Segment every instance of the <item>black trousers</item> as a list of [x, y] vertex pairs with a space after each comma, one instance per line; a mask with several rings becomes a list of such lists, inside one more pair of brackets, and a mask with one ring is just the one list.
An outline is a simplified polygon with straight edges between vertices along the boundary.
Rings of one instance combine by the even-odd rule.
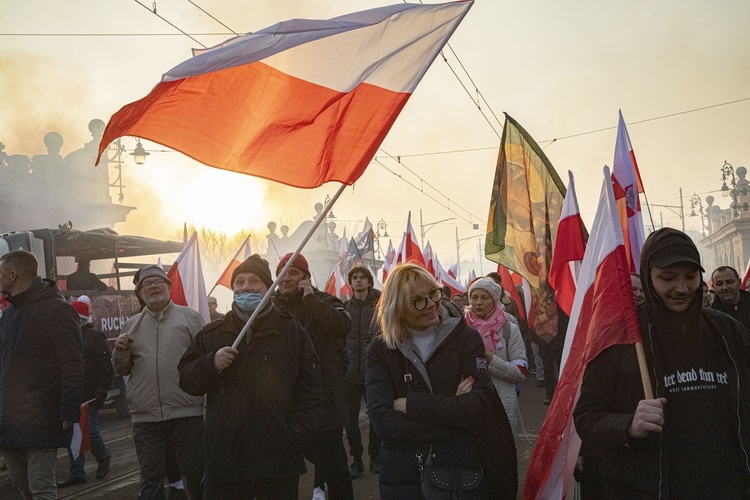
[[[328, 487], [328, 500], [353, 500], [354, 496], [351, 476], [349, 471], [346, 453], [343, 442], [343, 430], [340, 428], [328, 430], [316, 431], [303, 449], [305, 458], [315, 466], [315, 477], [324, 480]], [[315, 486], [322, 486], [320, 483]]]
[[256, 479], [234, 483], [223, 484], [213, 482], [206, 480], [204, 487], [204, 500], [211, 500], [298, 500], [298, 476], [290, 478], [262, 479]]
[[155, 422], [142, 422], [133, 424], [133, 432], [136, 451], [141, 470], [140, 489], [140, 500], [162, 500], [164, 496], [165, 463], [167, 448], [171, 446], [175, 449], [180, 470], [185, 479], [187, 492], [192, 500], [201, 500], [204, 459], [203, 454], [204, 438], [204, 425], [202, 415]]
[[[361, 403], [363, 397], [365, 393], [365, 387], [364, 385], [345, 380], [344, 385], [346, 402], [349, 417], [349, 421], [346, 427], [346, 434], [351, 456], [356, 460], [361, 460], [364, 451], [359, 424], [359, 419]], [[380, 440], [375, 431], [370, 421], [369, 430], [368, 455], [372, 458], [378, 458], [380, 450]]]

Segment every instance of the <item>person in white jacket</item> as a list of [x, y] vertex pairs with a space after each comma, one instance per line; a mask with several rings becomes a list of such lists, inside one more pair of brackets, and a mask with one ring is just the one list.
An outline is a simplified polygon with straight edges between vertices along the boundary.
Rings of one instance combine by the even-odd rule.
[[526, 379], [527, 367], [526, 348], [516, 321], [510, 320], [511, 316], [505, 313], [501, 300], [503, 289], [490, 278], [480, 278], [471, 285], [469, 293], [470, 309], [467, 310], [465, 317], [468, 324], [480, 332], [484, 342], [489, 373], [506, 410], [513, 432], [514, 440], [517, 436], [518, 422], [520, 418], [518, 401], [515, 384]]

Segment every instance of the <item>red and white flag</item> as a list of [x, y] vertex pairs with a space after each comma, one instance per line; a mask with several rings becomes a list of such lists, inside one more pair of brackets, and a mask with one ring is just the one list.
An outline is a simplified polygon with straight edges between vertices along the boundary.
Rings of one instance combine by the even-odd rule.
[[524, 499], [563, 498], [567, 492], [580, 448], [580, 439], [576, 433], [572, 417], [586, 365], [607, 348], [613, 345], [634, 343], [641, 340], [637, 312], [630, 286], [628, 262], [623, 236], [619, 225], [616, 204], [608, 167], [605, 167], [605, 177], [597, 211], [583, 261], [565, 342], [558, 385], [530, 460], [524, 490]]
[[173, 302], [179, 305], [187, 306], [199, 312], [206, 323], [210, 322], [210, 315], [208, 307], [207, 294], [200, 256], [197, 234], [195, 231], [185, 245], [175, 261], [170, 268], [167, 275], [172, 284], [170, 297]]
[[645, 241], [645, 232], [643, 224], [639, 194], [644, 192], [633, 149], [622, 114], [620, 109], [612, 175], [613, 188], [617, 202], [619, 221], [622, 230], [631, 273], [639, 273], [641, 249]]
[[325, 292], [338, 298], [344, 301], [351, 299], [353, 295], [353, 291], [343, 275], [341, 269], [340, 265], [336, 264], [332, 270], [326, 283]]
[[394, 267], [397, 262], [397, 254], [393, 247], [391, 239], [389, 241], [388, 247], [383, 261], [382, 274], [382, 283], [385, 283], [387, 276], [390, 271], [390, 269]]
[[436, 279], [437, 277], [434, 260], [437, 257], [433, 256], [433, 252], [430, 244], [428, 240], [422, 253], [423, 259], [425, 263], [425, 267]]
[[295, 19], [231, 39], [210, 49], [194, 51], [194, 56], [167, 72], [147, 96], [122, 108], [110, 119], [100, 144], [99, 155], [118, 137], [129, 135], [151, 140], [179, 151], [207, 165], [278, 181], [293, 186], [311, 188], [333, 180], [350, 185], [360, 177], [423, 75], [472, 6], [472, 0], [439, 4], [398, 4], [341, 16], [330, 20]]
[[458, 267], [458, 263], [454, 264], [455, 265], [450, 266], [447, 272], [451, 277], [455, 278], [457, 277]]
[[750, 279], [750, 260], [749, 260], [742, 278], [741, 285], [741, 289], [745, 291], [746, 285], [746, 284]]
[[453, 276], [446, 272], [435, 255], [434, 263], [436, 271], [437, 279], [438, 283], [449, 286], [451, 290], [451, 298], [459, 294], [463, 294], [466, 290], [464, 286], [459, 283], [457, 279]]
[[586, 232], [581, 218], [575, 190], [573, 173], [569, 171], [569, 180], [557, 231], [550, 268], [549, 279], [550, 286], [556, 291], [555, 298], [558, 304], [568, 317], [571, 313], [581, 262], [583, 258], [586, 246]]
[[510, 270], [498, 263], [497, 272], [501, 279], [501, 286], [510, 296], [512, 300], [516, 303], [521, 319], [526, 320], [527, 318], [527, 312], [524, 303], [515, 287], [515, 284], [511, 275], [512, 274]]
[[88, 419], [89, 407], [90, 400], [81, 405], [80, 417], [79, 422], [74, 423], [73, 428], [73, 433], [70, 448], [74, 461], [82, 453], [91, 449], [90, 444]]
[[250, 243], [250, 235], [249, 234], [230, 261], [226, 268], [218, 279], [215, 286], [221, 285], [231, 290], [233, 289], [231, 279], [233, 271], [252, 254]]
[[413, 262], [425, 267], [425, 262], [414, 231], [411, 222], [411, 211], [408, 212], [407, 225], [403, 238], [398, 251], [398, 258], [397, 262], [402, 262], [404, 263]]

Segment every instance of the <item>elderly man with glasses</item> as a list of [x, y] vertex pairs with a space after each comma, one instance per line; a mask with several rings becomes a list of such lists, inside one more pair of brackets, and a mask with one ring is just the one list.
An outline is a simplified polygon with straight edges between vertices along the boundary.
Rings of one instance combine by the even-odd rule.
[[153, 265], [142, 268], [135, 291], [145, 304], [144, 309], [127, 321], [115, 343], [112, 359], [116, 373], [129, 376], [127, 390], [129, 407], [133, 424], [133, 436], [141, 472], [140, 487], [140, 499], [164, 499], [165, 456], [168, 445], [176, 450], [178, 463], [191, 499], [202, 499], [201, 481], [203, 476], [203, 415], [204, 397], [190, 396], [179, 387], [178, 363], [204, 324], [202, 317], [193, 309], [175, 304], [170, 299], [171, 283], [163, 269]]

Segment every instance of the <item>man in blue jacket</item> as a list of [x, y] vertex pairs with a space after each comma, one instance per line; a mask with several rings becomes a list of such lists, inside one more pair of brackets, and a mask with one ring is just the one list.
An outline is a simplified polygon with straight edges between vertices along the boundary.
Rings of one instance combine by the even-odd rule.
[[0, 445], [13, 483], [26, 499], [57, 499], [55, 468], [57, 448], [66, 448], [70, 445], [74, 423], [79, 421], [84, 364], [81, 335], [77, 314], [71, 305], [66, 302], [56, 284], [38, 277], [38, 262], [32, 253], [22, 250], [16, 250], [0, 256], [0, 293], [6, 294], [11, 305], [3, 311], [0, 321]]

